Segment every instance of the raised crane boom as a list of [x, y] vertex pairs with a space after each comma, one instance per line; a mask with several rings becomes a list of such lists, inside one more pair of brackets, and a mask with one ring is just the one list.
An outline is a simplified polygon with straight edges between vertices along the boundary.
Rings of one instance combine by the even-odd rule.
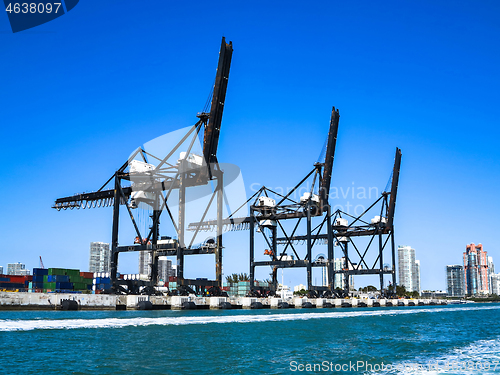
[[333, 166], [336, 144], [338, 131], [339, 119], [340, 117], [338, 109], [332, 106], [332, 111], [326, 152], [324, 166], [323, 175], [321, 179], [320, 185], [321, 207], [323, 208], [328, 205], [328, 200], [331, 181], [332, 170]]
[[207, 164], [218, 162], [216, 157], [221, 124], [228, 81], [230, 67], [233, 49], [232, 46], [232, 42], [226, 43], [224, 36], [222, 40], [217, 71], [208, 123], [205, 128], [203, 150], [204, 157]]
[[[232, 54], [232, 42], [226, 43], [225, 38], [223, 36], [220, 51], [218, 65], [212, 98], [210, 113], [202, 113], [198, 116], [200, 120], [195, 126], [198, 132], [201, 127], [201, 123], [205, 123], [203, 154], [208, 167], [208, 173], [211, 179], [212, 173], [210, 164], [218, 162], [216, 156], [227, 86]], [[111, 181], [114, 176], [112, 176], [98, 191], [79, 194], [74, 195], [57, 199], [52, 207], [58, 210], [63, 209], [105, 207], [113, 205], [115, 197], [115, 189], [110, 189], [104, 190], [104, 187]], [[161, 186], [155, 184], [150, 188], [153, 190], [167, 190], [171, 187], [175, 189], [179, 187], [179, 182], [167, 179], [161, 183]], [[190, 180], [183, 181], [186, 186], [201, 184], [206, 184], [207, 173], [202, 173], [204, 174]], [[123, 196], [120, 200], [120, 204], [125, 204], [132, 192], [132, 187], [122, 187]], [[127, 174], [125, 171], [129, 162], [134, 157], [132, 157], [116, 172], [123, 177]], [[180, 142], [157, 167], [161, 167], [166, 161], [180, 145]], [[188, 133], [183, 140], [184, 141], [190, 133]]]
[[389, 205], [388, 214], [388, 228], [392, 230], [395, 211], [396, 199], [398, 187], [400, 170], [401, 159], [402, 153], [400, 148], [396, 148], [396, 152], [394, 165], [392, 182], [391, 189]]

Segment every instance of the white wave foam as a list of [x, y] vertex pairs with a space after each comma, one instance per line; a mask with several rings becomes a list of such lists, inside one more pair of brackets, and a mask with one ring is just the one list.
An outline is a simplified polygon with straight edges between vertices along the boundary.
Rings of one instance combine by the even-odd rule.
[[171, 317], [147, 318], [143, 317], [131, 318], [82, 319], [35, 320], [0, 320], [0, 331], [24, 331], [37, 330], [110, 328], [120, 328], [132, 326], [143, 326], [158, 325], [162, 326], [175, 325], [208, 324], [243, 323], [272, 322], [318, 319], [335, 319], [355, 317], [414, 314], [479, 310], [500, 309], [500, 306], [490, 306], [486, 307], [471, 307], [435, 308], [388, 310], [372, 310], [325, 312], [310, 312], [304, 313], [240, 315], [212, 316], [193, 316]]
[[444, 355], [432, 357], [427, 357], [419, 356], [413, 359], [392, 364], [390, 370], [386, 364], [386, 370], [369, 372], [375, 374], [424, 374], [428, 375], [441, 374], [483, 374], [492, 374], [500, 372], [500, 338], [490, 340], [480, 340], [468, 345], [464, 347], [453, 349]]

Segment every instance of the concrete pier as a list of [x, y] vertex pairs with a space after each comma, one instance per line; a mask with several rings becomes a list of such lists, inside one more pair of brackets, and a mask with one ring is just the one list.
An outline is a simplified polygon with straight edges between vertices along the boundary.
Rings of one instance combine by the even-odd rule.
[[342, 299], [320, 298], [314, 299], [303, 297], [297, 297], [286, 301], [279, 298], [231, 297], [165, 296], [85, 294], [45, 293], [0, 292], [0, 310], [54, 310], [61, 309], [63, 300], [77, 301], [79, 309], [110, 310], [122, 310], [145, 309], [145, 305], [154, 310], [169, 309], [226, 309], [231, 308], [236, 309], [279, 308], [284, 301], [289, 307], [302, 308], [306, 307], [313, 308], [375, 308], [382, 307], [443, 305], [448, 303], [448, 300], [425, 299], [360, 299], [354, 298]]

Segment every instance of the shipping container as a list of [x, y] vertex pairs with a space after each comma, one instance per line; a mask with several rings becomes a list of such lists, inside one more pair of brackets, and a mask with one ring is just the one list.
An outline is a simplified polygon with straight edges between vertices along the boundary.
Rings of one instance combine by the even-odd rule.
[[48, 275], [55, 275], [74, 276], [80, 276], [80, 272], [79, 269], [71, 269], [53, 268], [49, 268], [48, 271]]
[[69, 281], [74, 283], [78, 283], [82, 282], [82, 278], [83, 279], [80, 275], [76, 276], [67, 276], [69, 277]]
[[89, 279], [93, 279], [94, 275], [92, 272], [80, 272], [80, 276], [83, 278]]
[[66, 271], [66, 275], [69, 276], [75, 276], [79, 277], [80, 275], [80, 270], [78, 269], [67, 269]]
[[109, 278], [101, 277], [97, 277], [95, 280], [95, 284], [107, 284], [111, 283], [111, 279]]
[[17, 283], [23, 283], [27, 280], [25, 276], [13, 275], [8, 275], [9, 279], [10, 277], [10, 282]]
[[48, 271], [47, 275], [65, 275], [65, 269], [53, 268], [49, 268]]
[[69, 290], [73, 290], [73, 283], [67, 282], [56, 282], [56, 289], [62, 289]]
[[69, 277], [65, 275], [46, 275], [48, 276], [44, 276], [44, 283], [46, 279], [46, 282], [70, 282]]
[[83, 283], [74, 283], [73, 286], [74, 290], [87, 290], [87, 284]]
[[43, 289], [56, 289], [56, 282], [44, 282], [43, 285]]
[[25, 287], [24, 283], [20, 283], [4, 282], [0, 282], [0, 289], [12, 290], [16, 290], [20, 289], [24, 291]]
[[34, 268], [33, 271], [33, 275], [43, 276], [44, 275], [48, 275], [48, 269]]

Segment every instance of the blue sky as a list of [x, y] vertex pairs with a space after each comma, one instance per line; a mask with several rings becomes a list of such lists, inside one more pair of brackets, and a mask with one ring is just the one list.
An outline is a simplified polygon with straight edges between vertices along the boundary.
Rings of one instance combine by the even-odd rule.
[[[164, 134], [193, 124], [204, 104], [214, 78], [221, 35], [234, 42], [234, 50], [219, 148], [219, 160], [240, 166], [249, 193], [252, 183], [277, 187], [293, 186], [309, 171], [319, 155], [327, 133], [331, 106], [338, 107], [341, 115], [332, 187], [385, 187], [391, 171], [395, 147], [402, 148], [403, 157], [396, 215], [396, 243], [414, 247], [421, 262], [422, 289], [445, 288], [445, 264], [460, 264], [466, 243], [481, 243], [495, 261], [500, 262], [500, 241], [493, 228], [499, 215], [499, 127], [500, 5], [494, 1], [413, 1], [245, 2], [198, 2], [86, 0], [62, 17], [32, 29], [12, 35], [6, 14], [0, 17], [0, 64], [2, 71], [0, 97], [1, 133], [4, 155], [0, 189], [3, 200], [0, 226], [4, 240], [0, 253], [0, 265], [19, 261], [36, 268], [40, 254], [46, 266], [88, 269], [89, 241], [110, 241], [111, 209], [58, 212], [50, 208], [56, 198], [99, 188], [137, 146]], [[247, 232], [227, 235], [224, 272], [247, 272]], [[305, 282], [305, 272], [285, 274], [285, 283]], [[124, 264], [123, 272], [134, 272], [133, 258]], [[370, 283], [359, 277], [356, 287]], [[346, 204], [342, 199], [331, 204]]]

